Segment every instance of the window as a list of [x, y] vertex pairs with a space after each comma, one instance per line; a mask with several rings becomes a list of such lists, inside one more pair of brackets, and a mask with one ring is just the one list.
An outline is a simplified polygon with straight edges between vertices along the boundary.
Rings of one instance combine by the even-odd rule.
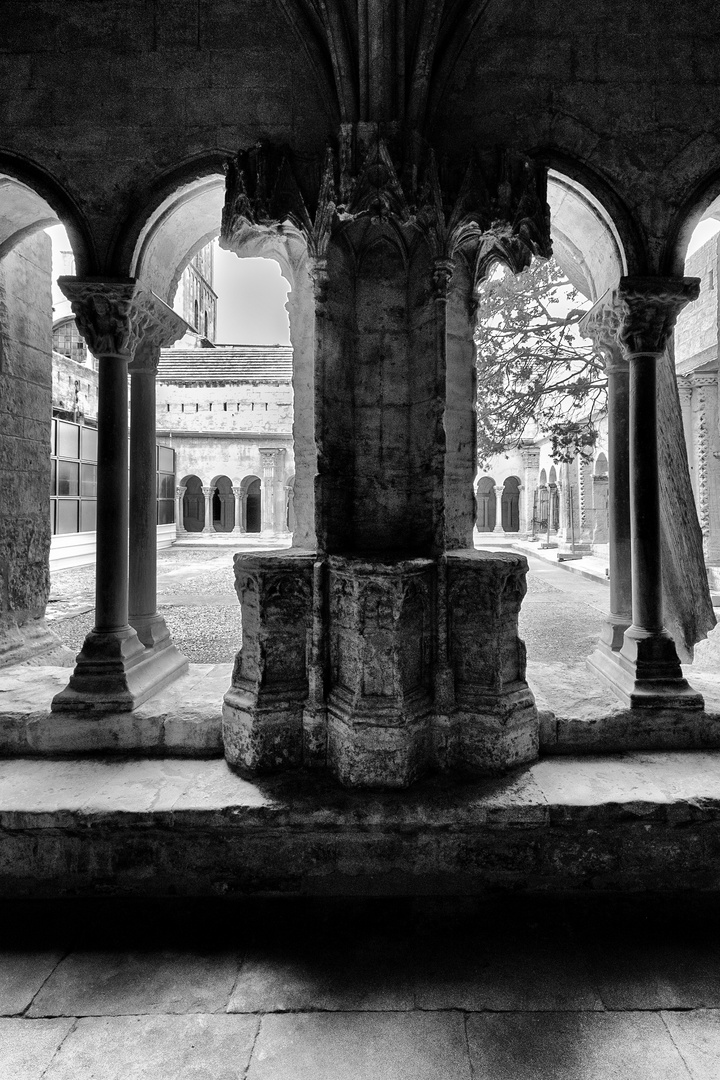
[[96, 517], [97, 471], [97, 429], [59, 419], [53, 419], [51, 429], [51, 526], [53, 534], [67, 534], [94, 530]]
[[174, 523], [175, 518], [174, 514], [175, 506], [174, 498], [175, 490], [175, 453], [173, 448], [157, 445], [157, 521], [158, 525]]

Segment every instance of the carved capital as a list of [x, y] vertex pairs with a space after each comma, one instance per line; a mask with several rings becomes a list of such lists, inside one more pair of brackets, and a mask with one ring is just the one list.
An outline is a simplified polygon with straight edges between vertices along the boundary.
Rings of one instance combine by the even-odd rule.
[[232, 493], [235, 498], [240, 498], [243, 494], [243, 490], [242, 486], [233, 485], [231, 489]]
[[204, 485], [201, 489], [203, 494], [206, 498], [213, 495], [216, 489], [212, 486]]
[[180, 485], [176, 487], [176, 498], [182, 499], [187, 489], [185, 485]]
[[583, 336], [590, 337], [594, 342], [598, 351], [603, 359], [605, 371], [609, 374], [628, 370], [628, 360], [623, 351], [618, 337], [622, 315], [619, 304], [617, 304], [614, 294], [606, 295], [584, 316], [580, 323], [580, 329]]
[[688, 376], [677, 376], [677, 384], [680, 400], [682, 404], [689, 404], [692, 399], [693, 386]]
[[59, 277], [58, 283], [63, 293], [70, 301], [79, 331], [95, 357], [115, 357], [131, 361], [139, 345], [143, 343], [143, 363], [149, 365], [139, 370], [151, 370], [153, 351], [172, 343], [183, 335], [188, 326], [174, 311], [137, 280], [108, 281], [86, 280], [70, 277]]
[[446, 300], [447, 298], [454, 268], [454, 260], [450, 259], [436, 259], [433, 265], [433, 288], [436, 299]]
[[433, 150], [416, 130], [390, 130], [386, 124], [343, 124], [333, 147], [328, 148], [322, 161], [298, 157], [287, 148], [261, 144], [240, 153], [227, 164], [226, 194], [221, 231], [221, 246], [235, 250], [252, 236], [272, 235], [286, 241], [293, 232], [303, 234], [311, 258], [324, 259], [332, 232], [363, 218], [375, 222], [392, 221], [396, 227], [424, 233], [436, 258], [451, 259], [459, 249], [477, 266], [479, 280], [494, 260], [501, 259], [516, 273], [528, 266], [533, 256], [548, 257], [551, 253], [549, 209], [546, 198], [546, 170], [520, 155], [498, 148], [438, 167]]
[[684, 306], [699, 295], [700, 280], [695, 278], [631, 277], [621, 278], [616, 294], [616, 302], [620, 312], [620, 322], [618, 337], [624, 350], [629, 356], [645, 354], [660, 354], [664, 351], [678, 315]]

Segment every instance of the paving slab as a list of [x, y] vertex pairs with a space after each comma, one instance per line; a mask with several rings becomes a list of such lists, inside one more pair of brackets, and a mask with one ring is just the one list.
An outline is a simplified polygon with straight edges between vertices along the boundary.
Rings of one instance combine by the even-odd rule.
[[188, 1015], [184, 1016], [135, 1016], [80, 1019], [41, 1080], [244, 1080], [259, 1022], [255, 1017], [219, 1015]]
[[487, 935], [475, 934], [467, 938], [437, 939], [429, 943], [419, 968], [416, 989], [416, 1007], [423, 1009], [443, 1009], [517, 1011], [600, 1010], [602, 1005], [583, 950], [576, 948], [568, 937], [540, 940], [536, 936], [519, 933], [504, 936], [488, 926]]
[[0, 1018], [0, 1075], [5, 1080], [42, 1080], [48, 1075], [46, 1071], [61, 1044], [76, 1022], [73, 1018], [48, 1020], [44, 1019], [32, 1020]]
[[720, 1012], [714, 1011], [697, 1010], [692, 1012], [668, 1012], [661, 1015], [691, 1075], [693, 1080], [716, 1080], [720, 1074]]
[[456, 1013], [397, 1013], [334, 1012], [330, 1013], [295, 1013], [275, 1014], [263, 1017], [246, 1080], [397, 1080], [473, 1080], [468, 1059], [463, 1017]]
[[109, 952], [99, 950], [71, 952], [58, 966], [35, 998], [27, 1014], [32, 1017], [53, 1016], [114, 1015], [148, 1013], [210, 1013], [225, 1010], [239, 969], [240, 957], [234, 952], [182, 952], [178, 950]]
[[648, 939], [640, 940], [636, 938], [615, 941], [601, 940], [590, 946], [589, 961], [603, 1004], [609, 1010], [642, 1010], [720, 1008], [720, 951], [716, 942], [684, 942], [676, 940]]
[[326, 1011], [405, 1011], [414, 1008], [415, 957], [389, 937], [369, 936], [356, 943], [322, 942], [316, 938], [300, 943], [281, 941], [274, 947], [269, 943], [245, 953], [238, 978], [228, 1006], [229, 1012]]
[[65, 954], [61, 949], [32, 951], [22, 950], [0, 952], [0, 1015], [12, 1016], [22, 1013], [30, 1004], [37, 993]]
[[691, 1080], [691, 1075], [659, 1015], [643, 1013], [536, 1013], [472, 1014], [468, 1017], [467, 1033], [474, 1080], [631, 1080]]

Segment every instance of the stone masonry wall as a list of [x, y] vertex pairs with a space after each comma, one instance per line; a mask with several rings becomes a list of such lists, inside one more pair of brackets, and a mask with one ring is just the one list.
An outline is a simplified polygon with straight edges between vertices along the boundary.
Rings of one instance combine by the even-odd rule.
[[292, 431], [293, 411], [293, 394], [290, 382], [267, 382], [205, 383], [183, 383], [157, 382], [157, 429], [190, 432], [199, 431], [278, 433], [290, 435]]
[[29, 641], [45, 630], [42, 621], [49, 592], [50, 508], [50, 472], [49, 443], [52, 393], [51, 244], [46, 234], [41, 232], [19, 243], [0, 263], [0, 493], [0, 664], [19, 659], [28, 647]]
[[704, 363], [713, 358], [712, 353], [717, 354], [718, 336], [718, 255], [720, 234], [716, 234], [685, 261], [685, 276], [699, 277], [701, 281], [699, 298], [683, 310], [678, 317], [674, 334], [675, 360], [677, 366], [697, 356], [699, 363]]

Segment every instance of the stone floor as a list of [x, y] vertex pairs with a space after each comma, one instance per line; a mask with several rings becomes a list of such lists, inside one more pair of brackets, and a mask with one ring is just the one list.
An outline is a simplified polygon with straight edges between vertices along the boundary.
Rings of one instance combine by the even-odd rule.
[[167, 903], [155, 906], [110, 903], [0, 906], [5, 941], [0, 956], [0, 1075], [6, 1080], [718, 1080], [720, 1056], [720, 940], [711, 909], [688, 906], [666, 910], [650, 896], [640, 903], [577, 908], [560, 898], [523, 903], [408, 901], [265, 902], [261, 905]]

